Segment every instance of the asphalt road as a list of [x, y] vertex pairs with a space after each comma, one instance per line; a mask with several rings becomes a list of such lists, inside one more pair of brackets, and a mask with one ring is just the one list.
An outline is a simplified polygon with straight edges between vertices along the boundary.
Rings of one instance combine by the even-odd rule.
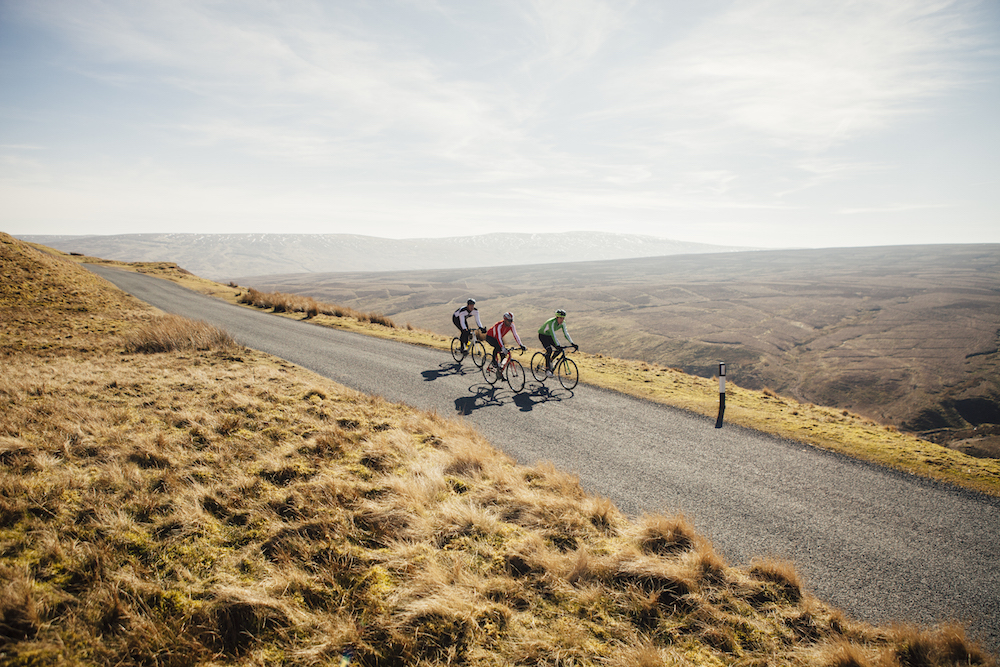
[[524, 390], [515, 396], [505, 384], [492, 390], [471, 363], [456, 365], [448, 353], [329, 329], [238, 307], [193, 292], [166, 280], [89, 264], [89, 268], [126, 291], [163, 310], [224, 327], [239, 343], [276, 355], [349, 387], [445, 415], [460, 414], [499, 448], [526, 465], [544, 460], [579, 476], [586, 491], [608, 497], [625, 513], [682, 512], [732, 563], [743, 564], [755, 556], [773, 555], [793, 561], [810, 591], [857, 618], [875, 623], [961, 621], [973, 637], [994, 654], [1000, 653], [1000, 501], [727, 424], [716, 430], [715, 420], [582, 384], [569, 393], [550, 380], [543, 386], [529, 378]]

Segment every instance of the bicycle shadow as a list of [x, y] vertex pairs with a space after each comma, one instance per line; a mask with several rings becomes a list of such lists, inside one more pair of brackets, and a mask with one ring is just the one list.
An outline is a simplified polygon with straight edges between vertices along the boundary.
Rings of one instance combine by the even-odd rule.
[[477, 410], [489, 407], [497, 407], [502, 406], [508, 402], [508, 397], [523, 412], [530, 412], [535, 406], [550, 402], [560, 402], [573, 396], [573, 392], [559, 389], [553, 390], [540, 383], [528, 383], [520, 392], [512, 393], [502, 384], [493, 385], [485, 384], [470, 386], [470, 392], [474, 391], [472, 395], [455, 398], [454, 403], [456, 411], [459, 415], [466, 416]]
[[476, 386], [476, 393], [473, 395], [456, 398], [454, 402], [457, 413], [462, 416], [470, 415], [473, 411], [487, 407], [494, 406], [501, 406], [505, 402], [497, 395], [501, 391], [498, 387], [487, 384]]
[[515, 395], [513, 400], [521, 412], [529, 412], [537, 405], [552, 402], [560, 402], [573, 396], [573, 391], [558, 390], [554, 391], [542, 383], [528, 383], [522, 391]]
[[437, 380], [444, 377], [453, 376], [463, 376], [472, 373], [482, 374], [480, 369], [474, 365], [466, 366], [459, 362], [453, 362], [451, 363], [441, 363], [437, 369], [430, 369], [420, 372], [424, 379], [429, 382]]

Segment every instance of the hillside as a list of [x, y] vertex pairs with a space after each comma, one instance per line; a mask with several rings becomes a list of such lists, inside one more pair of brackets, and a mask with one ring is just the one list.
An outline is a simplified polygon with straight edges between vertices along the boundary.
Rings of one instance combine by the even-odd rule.
[[739, 248], [676, 241], [657, 237], [595, 232], [570, 232], [555, 234], [497, 233], [463, 237], [394, 239], [342, 234], [141, 234], [90, 236], [24, 236], [20, 238], [67, 252], [128, 262], [173, 262], [198, 275], [211, 279], [227, 281], [237, 276], [283, 273], [351, 271], [414, 270], [479, 266], [485, 256], [494, 263], [508, 265], [578, 261], [743, 250]]
[[575, 479], [546, 466], [519, 467], [459, 423], [352, 392], [279, 360], [233, 345], [224, 334], [192, 339], [201, 328], [180, 318], [164, 318], [75, 265], [0, 235], [0, 347], [6, 371], [0, 382], [0, 664], [289, 664], [665, 665], [669, 664], [906, 665], [996, 664], [954, 625], [937, 628], [878, 628], [855, 622], [808, 594], [789, 565], [762, 558], [746, 568], [729, 567], [680, 517], [625, 517], [605, 500], [584, 494]]
[[449, 313], [470, 295], [478, 298], [484, 317], [492, 322], [505, 310], [515, 310], [523, 332], [530, 332], [557, 306], [568, 309], [570, 332], [586, 351], [655, 363], [710, 377], [719, 359], [728, 361], [731, 378], [744, 387], [769, 390], [803, 401], [851, 410], [881, 422], [920, 432], [952, 430], [970, 440], [956, 445], [979, 455], [1000, 455], [1000, 440], [989, 434], [1000, 418], [1000, 245], [912, 246], [693, 255], [596, 262], [467, 270], [263, 276], [240, 278], [239, 283], [267, 291], [294, 292], [364, 310], [376, 310], [398, 321], [450, 335]]

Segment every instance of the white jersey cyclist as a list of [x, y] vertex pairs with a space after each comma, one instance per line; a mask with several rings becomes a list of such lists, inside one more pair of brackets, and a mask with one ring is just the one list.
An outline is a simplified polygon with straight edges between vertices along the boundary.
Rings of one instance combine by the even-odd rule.
[[460, 330], [461, 343], [463, 347], [467, 344], [470, 336], [469, 317], [473, 318], [478, 329], [484, 330], [476, 304], [475, 299], [470, 298], [467, 302], [467, 304], [453, 313], [453, 324]]

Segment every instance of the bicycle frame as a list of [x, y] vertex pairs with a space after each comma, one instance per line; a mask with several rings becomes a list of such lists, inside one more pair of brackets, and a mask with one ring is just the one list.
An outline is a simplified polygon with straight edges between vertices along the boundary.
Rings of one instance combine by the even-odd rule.
[[499, 364], [495, 366], [492, 360], [484, 364], [482, 370], [484, 379], [492, 385], [501, 379], [506, 381], [515, 394], [523, 389], [525, 381], [525, 371], [522, 365], [513, 358], [513, 351], [517, 349], [523, 354], [524, 349], [518, 348], [506, 348], [499, 358]]
[[579, 372], [575, 363], [567, 357], [566, 349], [573, 346], [562, 346], [556, 345], [551, 347], [552, 353], [549, 364], [545, 364], [544, 352], [538, 352], [533, 356], [530, 364], [531, 372], [535, 379], [543, 384], [548, 377], [555, 375], [562, 386], [569, 391], [575, 388], [579, 380]]
[[465, 351], [469, 354], [471, 354], [474, 347], [477, 342], [479, 342], [479, 330], [476, 328], [469, 328], [470, 335], [466, 345]]

